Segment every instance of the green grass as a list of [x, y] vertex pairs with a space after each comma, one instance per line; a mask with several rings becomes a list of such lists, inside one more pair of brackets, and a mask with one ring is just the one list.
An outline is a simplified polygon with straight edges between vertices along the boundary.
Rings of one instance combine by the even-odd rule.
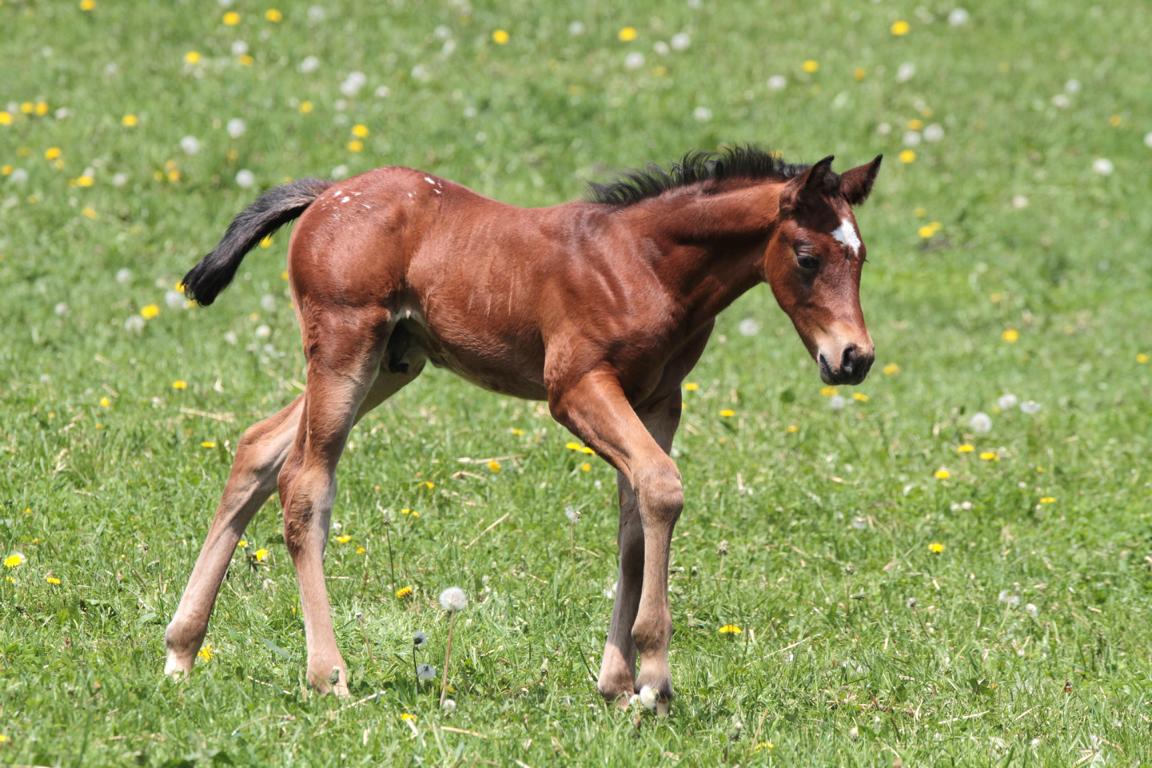
[[[1136, 357], [1152, 351], [1148, 130], [1152, 130], [1148, 3], [967, 2], [969, 24], [949, 26], [949, 3], [790, 4], [632, 4], [632, 12], [454, 4], [323, 2], [325, 20], [309, 20], [308, 2], [284, 2], [280, 24], [264, 21], [265, 5], [239, 1], [240, 25], [225, 27], [218, 3], [57, 2], [0, 3], [0, 110], [16, 102], [13, 124], [1, 127], [0, 240], [0, 457], [0, 554], [27, 558], [0, 576], [0, 763], [64, 765], [363, 764], [954, 764], [1071, 765], [1094, 757], [1129, 766], [1152, 761], [1152, 570], [1148, 414], [1152, 367]], [[211, 310], [168, 308], [163, 295], [257, 193], [234, 182], [248, 168], [261, 188], [292, 178], [399, 163], [429, 169], [500, 199], [537, 206], [571, 198], [612, 171], [734, 141], [755, 141], [806, 162], [836, 152], [840, 169], [887, 154], [873, 199], [858, 213], [870, 256], [862, 295], [880, 357], [863, 401], [833, 411], [810, 361], [766, 288], [752, 292], [722, 316], [712, 345], [695, 373], [678, 448], [688, 498], [673, 552], [673, 673], [680, 695], [666, 722], [601, 705], [593, 684], [610, 608], [615, 522], [613, 474], [599, 462], [587, 473], [541, 405], [492, 396], [433, 371], [362, 423], [342, 464], [335, 516], [352, 541], [329, 546], [328, 567], [336, 629], [351, 670], [354, 705], [304, 693], [304, 637], [275, 502], [251, 526], [248, 547], [271, 552], [259, 565], [238, 552], [208, 633], [214, 656], [182, 684], [162, 679], [164, 627], [184, 586], [242, 430], [298, 392], [303, 368], [283, 271], [285, 236], [249, 257], [236, 284]], [[446, 625], [435, 596], [456, 583], [473, 598], [456, 631], [454, 714], [439, 712], [434, 684], [417, 685], [411, 670], [410, 634], [428, 632], [421, 660], [441, 667]], [[908, 120], [943, 125], [943, 140], [918, 146], [915, 163], [898, 162]], [[1006, 391], [1043, 406], [1035, 415], [995, 409]], [[342, 96], [339, 84], [355, 69], [369, 76], [359, 95]], [[162, 312], [134, 333], [124, 323], [151, 302]], [[652, 46], [682, 31], [692, 44], [662, 56]], [[346, 148], [355, 122], [371, 128], [361, 153]], [[973, 412], [992, 414], [991, 434], [971, 434]], [[1074, 78], [1082, 85], [1061, 108], [1051, 100]], [[21, 115], [19, 103], [43, 101], [48, 115]], [[500, 457], [500, 474], [461, 460]], [[248, 130], [230, 139], [225, 123], [237, 116]], [[1110, 158], [1114, 174], [1094, 174], [1093, 159]], [[904, 38], [888, 33], [900, 17], [912, 26]], [[189, 134], [202, 144], [195, 156], [179, 148]], [[625, 69], [628, 52], [645, 54], [640, 69]], [[634, 43], [616, 39], [625, 24], [639, 30]], [[941, 229], [925, 241], [916, 230], [934, 220]], [[307, 55], [320, 59], [317, 72], [298, 71]], [[749, 317], [761, 326], [753, 337], [737, 329]], [[917, 69], [906, 83], [895, 76], [905, 61]], [[569, 504], [584, 514], [575, 527], [563, 515]], [[247, 40], [251, 66], [230, 49]], [[70, 186], [90, 168], [93, 186]], [[59, 147], [61, 169], [43, 155]]]

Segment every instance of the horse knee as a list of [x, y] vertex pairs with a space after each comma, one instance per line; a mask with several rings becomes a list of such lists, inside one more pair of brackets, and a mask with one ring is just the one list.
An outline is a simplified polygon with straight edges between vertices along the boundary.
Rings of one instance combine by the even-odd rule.
[[669, 524], [674, 524], [680, 515], [684, 504], [684, 495], [680, 474], [673, 463], [669, 462], [635, 475], [634, 483], [642, 518], [646, 524], [651, 522]]

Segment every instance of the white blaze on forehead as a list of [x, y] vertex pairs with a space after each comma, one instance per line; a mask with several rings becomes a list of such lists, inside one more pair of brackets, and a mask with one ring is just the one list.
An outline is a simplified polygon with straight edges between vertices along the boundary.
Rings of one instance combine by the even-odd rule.
[[851, 251], [853, 256], [858, 254], [862, 243], [859, 237], [858, 232], [853, 222], [846, 219], [842, 219], [838, 228], [831, 233], [834, 238], [839, 242], [846, 245]]

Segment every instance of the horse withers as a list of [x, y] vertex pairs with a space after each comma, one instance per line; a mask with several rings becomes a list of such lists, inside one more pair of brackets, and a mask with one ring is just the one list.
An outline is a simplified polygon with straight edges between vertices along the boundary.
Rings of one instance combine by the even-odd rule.
[[882, 158], [837, 175], [830, 156], [810, 166], [789, 164], [755, 148], [739, 147], [716, 153], [692, 153], [666, 171], [653, 166], [592, 190], [589, 200], [530, 210], [503, 204], [433, 175], [402, 167], [381, 168], [340, 182], [301, 180], [270, 190], [235, 219], [220, 242], [184, 279], [187, 295], [206, 306], [229, 284], [246, 252], [286, 222], [299, 217], [289, 248], [289, 276], [307, 363], [306, 391], [286, 408], [246, 430], [210, 529], [166, 636], [168, 674], [191, 670], [233, 551], [254, 513], [278, 487], [284, 512], [284, 539], [296, 571], [302, 601], [309, 683], [321, 692], [348, 693], [348, 672], [333, 631], [322, 563], [336, 488], [334, 474], [350, 430], [359, 419], [417, 377], [428, 360], [496, 393], [547, 401], [554, 417], [616, 469], [620, 508], [618, 588], [598, 680], [599, 691], [610, 700], [626, 701], [639, 691], [666, 714], [673, 692], [667, 656], [672, 623], [667, 594], [670, 538], [683, 506], [681, 476], [669, 453], [681, 415], [681, 383], [702, 355], [718, 313], [751, 287], [766, 281], [829, 385], [862, 382], [875, 356], [858, 300], [865, 249], [852, 211], [871, 191]]

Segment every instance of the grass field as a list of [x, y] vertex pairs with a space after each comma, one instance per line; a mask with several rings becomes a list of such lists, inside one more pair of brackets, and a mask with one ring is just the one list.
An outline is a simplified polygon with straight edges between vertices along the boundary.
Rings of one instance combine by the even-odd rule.
[[[1152, 512], [1150, 486], [1152, 118], [1147, 2], [1027, 2], [833, 3], [594, 3], [553, 11], [544, 3], [256, 2], [0, 1], [0, 53], [0, 458], [0, 765], [564, 764], [1139, 765], [1152, 762]], [[395, 163], [424, 168], [510, 202], [539, 206], [582, 195], [586, 181], [695, 149], [751, 140], [807, 163], [836, 152], [841, 170], [885, 152], [885, 167], [859, 222], [870, 253], [862, 294], [879, 357], [873, 375], [858, 390], [822, 391], [815, 367], [765, 288], [728, 309], [696, 373], [677, 448], [688, 500], [673, 546], [673, 674], [679, 693], [669, 720], [604, 707], [594, 689], [614, 578], [614, 473], [565, 444], [571, 439], [538, 404], [497, 398], [434, 370], [361, 423], [344, 458], [327, 563], [336, 629], [352, 674], [352, 702], [307, 695], [298, 598], [275, 501], [257, 517], [221, 593], [203, 659], [185, 683], [162, 679], [164, 627], [176, 606], [244, 427], [287, 403], [302, 387], [302, 355], [283, 276], [285, 234], [248, 258], [237, 282], [212, 309], [188, 309], [172, 288], [257, 192], [291, 177], [341, 175]], [[456, 627], [451, 713], [439, 710], [437, 681], [416, 681], [411, 635], [428, 633], [415, 661], [441, 667], [447, 622], [436, 595], [455, 584], [472, 598]], [[990, 416], [990, 432], [973, 428], [976, 412]]]

